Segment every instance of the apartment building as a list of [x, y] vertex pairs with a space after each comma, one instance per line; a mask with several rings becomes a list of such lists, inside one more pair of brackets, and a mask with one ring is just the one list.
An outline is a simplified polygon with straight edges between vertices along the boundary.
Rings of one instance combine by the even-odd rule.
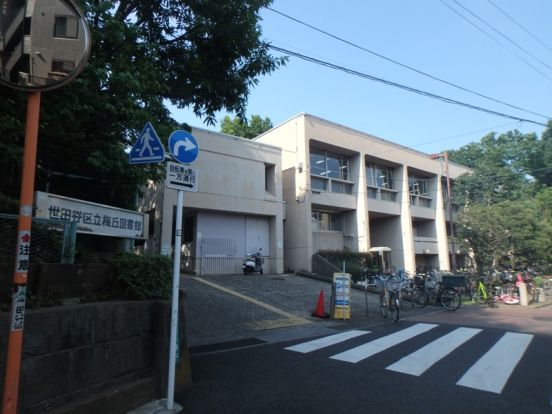
[[[461, 253], [452, 251], [447, 234], [450, 218], [445, 209], [446, 193], [445, 166], [442, 160], [434, 159], [429, 155], [314, 116], [301, 113], [257, 138], [255, 142], [279, 146], [282, 150], [282, 173], [283, 199], [287, 204], [284, 228], [284, 246], [285, 268], [297, 271], [301, 270], [312, 271], [312, 255], [321, 250], [344, 250], [367, 252], [372, 246], [390, 247], [392, 265], [413, 273], [417, 267], [431, 266], [450, 271], [451, 255]], [[449, 176], [451, 180], [470, 170], [465, 167], [449, 162]]]
[[[196, 191], [184, 192], [182, 243], [182, 263], [184, 272], [199, 274], [229, 274], [242, 272], [242, 262], [245, 256], [261, 249], [265, 260], [264, 273], [283, 273], [283, 227], [285, 208], [282, 198], [281, 167], [281, 148], [266, 144], [193, 127], [191, 132], [198, 144], [200, 150], [197, 158], [189, 167], [194, 170]], [[155, 183], [151, 182], [141, 201], [141, 211], [149, 213], [149, 237], [143, 249], [150, 253], [170, 255], [174, 254], [177, 190], [166, 186], [166, 182]]]

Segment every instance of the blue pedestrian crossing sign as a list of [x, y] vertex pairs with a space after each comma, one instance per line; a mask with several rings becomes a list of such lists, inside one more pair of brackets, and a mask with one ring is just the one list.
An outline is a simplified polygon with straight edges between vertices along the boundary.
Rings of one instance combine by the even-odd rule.
[[138, 139], [132, 148], [129, 154], [129, 164], [138, 164], [157, 163], [165, 161], [165, 150], [158, 136], [150, 122], [147, 122]]
[[199, 151], [199, 147], [196, 140], [191, 133], [183, 130], [176, 130], [170, 135], [168, 143], [169, 151], [173, 156], [176, 161], [186, 164], [192, 163], [197, 158]]

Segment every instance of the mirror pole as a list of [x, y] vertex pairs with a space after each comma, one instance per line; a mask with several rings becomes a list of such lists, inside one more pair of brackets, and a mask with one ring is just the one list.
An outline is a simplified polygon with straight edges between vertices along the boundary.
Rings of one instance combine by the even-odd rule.
[[24, 319], [26, 300], [27, 276], [29, 265], [29, 260], [33, 206], [33, 200], [39, 120], [41, 92], [31, 92], [28, 97], [26, 125], [19, 213], [16, 259], [13, 282], [12, 301], [11, 309], [10, 326], [6, 359], [2, 413], [7, 414], [17, 414], [17, 408], [20, 379]]

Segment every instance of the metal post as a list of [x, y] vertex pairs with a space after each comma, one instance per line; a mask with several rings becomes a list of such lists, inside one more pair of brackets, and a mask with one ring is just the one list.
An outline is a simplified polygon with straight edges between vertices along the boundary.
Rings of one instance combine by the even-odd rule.
[[452, 252], [451, 259], [452, 274], [456, 274], [457, 267], [456, 264], [456, 254], [454, 228], [452, 208], [452, 193], [450, 181], [449, 170], [448, 157], [448, 153], [449, 152], [445, 151], [445, 165], [447, 182], [447, 186], [448, 202], [447, 204], [450, 221], [449, 222], [451, 241]]
[[173, 409], [174, 401], [175, 375], [176, 359], [178, 315], [179, 290], [180, 272], [180, 260], [182, 244], [181, 242], [182, 230], [182, 217], [184, 190], [178, 190], [177, 195], [176, 220], [174, 257], [172, 301], [171, 324], [170, 341], [167, 398], [167, 403], [166, 407], [169, 411]]
[[7, 414], [16, 414], [20, 379], [24, 319], [26, 300], [26, 290], [30, 248], [34, 184], [36, 165], [36, 160], [41, 92], [33, 92], [28, 95], [26, 126], [21, 187], [20, 196], [20, 206], [18, 228], [16, 259], [13, 282], [13, 292], [5, 374], [2, 413]]

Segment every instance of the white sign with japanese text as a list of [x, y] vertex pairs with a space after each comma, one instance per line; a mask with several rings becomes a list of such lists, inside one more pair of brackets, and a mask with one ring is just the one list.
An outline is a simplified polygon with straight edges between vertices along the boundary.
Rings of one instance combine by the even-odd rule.
[[165, 182], [167, 187], [179, 190], [197, 192], [198, 176], [198, 170], [185, 165], [174, 162], [167, 162], [166, 169], [166, 178]]
[[42, 192], [35, 192], [35, 217], [49, 219], [67, 223], [72, 222], [77, 222], [77, 233], [82, 233], [127, 238], [137, 238], [142, 239], [148, 237], [148, 228], [149, 216], [143, 213], [66, 197]]

